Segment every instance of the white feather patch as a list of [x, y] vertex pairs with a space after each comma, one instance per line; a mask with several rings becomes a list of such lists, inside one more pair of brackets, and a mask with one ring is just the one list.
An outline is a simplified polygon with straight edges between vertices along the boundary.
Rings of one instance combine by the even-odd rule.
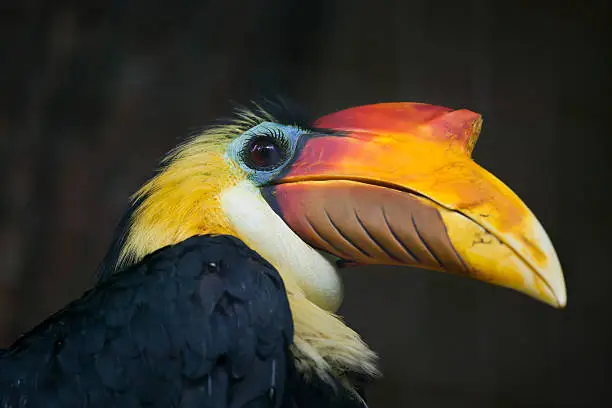
[[281, 275], [288, 274], [293, 278], [303, 291], [308, 299], [323, 309], [333, 312], [337, 310], [342, 301], [342, 284], [335, 267], [331, 262], [318, 252], [308, 245], [296, 234], [285, 223], [271, 208], [261, 195], [257, 187], [248, 181], [244, 181], [220, 194], [221, 204], [224, 212], [240, 237], [249, 247], [257, 252], [275, 267]]

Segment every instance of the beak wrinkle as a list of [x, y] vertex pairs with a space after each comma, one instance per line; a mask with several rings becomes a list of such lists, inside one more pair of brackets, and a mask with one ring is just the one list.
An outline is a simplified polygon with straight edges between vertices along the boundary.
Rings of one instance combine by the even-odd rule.
[[387, 228], [397, 244], [403, 249], [408, 257], [409, 262], [407, 263], [412, 263], [416, 264], [421, 263], [419, 259], [409, 247], [398, 237], [390, 223], [387, 217], [384, 206], [382, 208], [382, 212], [384, 221]]

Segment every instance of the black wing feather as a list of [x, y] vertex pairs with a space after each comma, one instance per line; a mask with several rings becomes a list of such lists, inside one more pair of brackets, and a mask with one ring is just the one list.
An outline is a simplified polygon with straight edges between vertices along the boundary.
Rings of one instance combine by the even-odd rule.
[[113, 275], [21, 338], [10, 349], [0, 352], [0, 407], [144, 407], [279, 407], [283, 402], [286, 377], [290, 368], [289, 346], [293, 335], [292, 318], [282, 280], [271, 265], [237, 239], [229, 236], [197, 236], [152, 254], [136, 265]]

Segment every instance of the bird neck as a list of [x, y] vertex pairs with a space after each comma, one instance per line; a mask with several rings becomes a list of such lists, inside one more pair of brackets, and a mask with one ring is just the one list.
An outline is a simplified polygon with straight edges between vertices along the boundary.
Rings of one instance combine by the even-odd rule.
[[337, 310], [342, 300], [342, 285], [334, 264], [308, 245], [288, 227], [284, 221], [275, 213], [264, 199], [257, 188], [250, 182], [246, 180], [229, 189], [223, 191], [220, 198], [223, 211], [238, 236], [250, 247], [261, 255], [276, 267], [286, 280], [290, 279], [295, 282], [309, 300], [324, 309], [333, 312]]
[[335, 313], [342, 300], [342, 288], [340, 279], [333, 264], [318, 252], [303, 242], [267, 204], [256, 187], [246, 180], [221, 193], [220, 199], [223, 211], [237, 235], [241, 239], [250, 247], [275, 266], [283, 279], [293, 316], [295, 332], [293, 350], [299, 370], [303, 373], [313, 372], [325, 380], [330, 375], [341, 375], [345, 372], [352, 372], [371, 376], [377, 373], [375, 362], [376, 356], [362, 340], [358, 334], [343, 323]]

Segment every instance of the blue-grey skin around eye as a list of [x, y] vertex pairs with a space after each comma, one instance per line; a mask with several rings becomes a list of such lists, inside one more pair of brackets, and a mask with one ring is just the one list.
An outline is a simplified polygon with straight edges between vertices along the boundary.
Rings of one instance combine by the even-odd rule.
[[[248, 130], [231, 142], [227, 151], [227, 157], [236, 163], [246, 172], [249, 179], [259, 186], [266, 184], [271, 179], [278, 174], [293, 157], [300, 136], [309, 132], [294, 126], [283, 125], [271, 122], [263, 122], [258, 125]], [[247, 146], [249, 141], [254, 137], [268, 134], [272, 131], [278, 133], [279, 131], [286, 144], [288, 150], [284, 161], [273, 169], [267, 170], [255, 170], [247, 166], [242, 158], [242, 152]]]
[[[232, 141], [228, 147], [226, 158], [236, 163], [247, 173], [247, 177], [255, 183], [259, 187], [267, 183], [280, 172], [283, 171], [284, 167], [292, 160], [300, 137], [312, 133], [308, 131], [295, 126], [283, 125], [271, 122], [262, 122], [262, 123], [248, 130]], [[268, 134], [272, 131], [279, 132], [287, 143], [288, 152], [284, 162], [274, 169], [264, 171], [252, 169], [245, 164], [242, 158], [242, 152], [247, 146], [249, 141], [254, 137]], [[315, 250], [325, 258], [329, 260], [331, 264], [336, 264], [342, 259], [324, 251]]]

